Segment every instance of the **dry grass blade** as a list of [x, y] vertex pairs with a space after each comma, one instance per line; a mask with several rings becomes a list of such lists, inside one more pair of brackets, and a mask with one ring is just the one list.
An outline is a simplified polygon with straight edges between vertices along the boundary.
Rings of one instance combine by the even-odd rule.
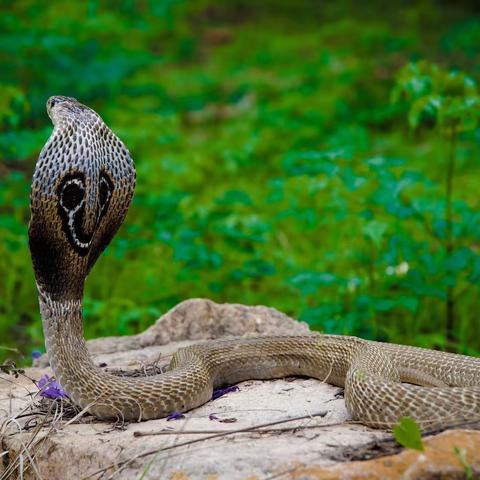
[[325, 410], [317, 413], [294, 417], [285, 419], [256, 425], [229, 431], [216, 433], [212, 435], [183, 442], [158, 449], [148, 451], [134, 456], [129, 459], [113, 464], [109, 465], [90, 474], [82, 478], [82, 480], [90, 479], [100, 475], [99, 479], [109, 470], [113, 468], [118, 467], [116, 471], [108, 478], [113, 478], [114, 475], [123, 469], [129, 464], [138, 459], [176, 448], [189, 445], [208, 440], [234, 434], [252, 431], [263, 428], [294, 421], [298, 421], [318, 417], [324, 417], [327, 413]]
[[[23, 478], [23, 474], [31, 467], [36, 472], [38, 471], [34, 464], [34, 460], [36, 456], [36, 452], [31, 453], [37, 446], [37, 453], [40, 442], [43, 443], [53, 429], [51, 421], [49, 432], [37, 441], [36, 442], [37, 437], [42, 429], [47, 425], [47, 420], [51, 412], [51, 411], [43, 417], [44, 421], [36, 425], [33, 431], [32, 436], [26, 444], [21, 441], [22, 447], [18, 454], [9, 463], [0, 480], [9, 479], [13, 475], [15, 471], [18, 471], [20, 478]], [[12, 418], [10, 422], [16, 424], [21, 433], [23, 428], [19, 425], [17, 420]], [[24, 453], [30, 461], [25, 465], [24, 463]]]
[[[35, 478], [41, 479], [42, 477], [36, 465], [35, 459], [42, 450], [42, 446], [53, 433], [61, 429], [67, 424], [64, 420], [72, 420], [79, 418], [79, 409], [73, 405], [69, 399], [61, 398], [54, 400], [38, 396], [38, 390], [34, 393], [27, 390], [27, 396], [31, 397], [28, 402], [20, 411], [5, 418], [0, 427], [0, 431], [4, 437], [28, 432], [30, 436], [27, 443], [20, 439], [20, 450], [8, 462], [0, 480], [6, 480], [12, 478], [16, 471], [18, 478], [23, 478], [24, 474], [31, 468]], [[10, 425], [15, 425], [15, 432], [7, 433]], [[8, 451], [1, 456], [11, 455]], [[27, 420], [20, 425], [20, 419]], [[17, 383], [13, 380], [4, 379], [13, 383]]]

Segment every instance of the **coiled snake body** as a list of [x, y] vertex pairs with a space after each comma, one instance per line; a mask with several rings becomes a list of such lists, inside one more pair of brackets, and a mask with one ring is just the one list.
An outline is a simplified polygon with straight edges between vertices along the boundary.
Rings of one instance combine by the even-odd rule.
[[75, 403], [100, 418], [122, 418], [128, 420], [140, 420], [164, 417], [175, 411], [187, 411], [211, 399], [212, 388], [249, 379], [277, 378], [289, 375], [305, 375], [344, 387], [347, 407], [353, 418], [367, 425], [384, 428], [394, 424], [401, 416], [408, 415], [425, 425], [480, 417], [480, 359], [471, 357], [406, 346], [379, 343], [346, 336], [322, 335], [288, 336], [219, 340], [181, 349], [176, 353], [167, 372], [161, 375], [141, 378], [119, 377], [99, 369], [90, 359], [83, 336], [82, 301], [85, 278], [100, 254], [109, 243], [124, 219], [132, 197], [135, 183], [134, 164], [126, 147], [105, 124], [97, 113], [72, 98], [56, 96], [47, 101], [47, 110], [55, 127], [39, 157], [32, 182], [29, 240], [39, 295], [40, 307], [46, 343], [51, 365], [57, 379]]

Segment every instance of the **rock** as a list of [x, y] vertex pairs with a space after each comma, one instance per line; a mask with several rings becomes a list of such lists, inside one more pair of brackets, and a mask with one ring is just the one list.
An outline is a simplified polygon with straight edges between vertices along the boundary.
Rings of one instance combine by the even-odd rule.
[[[2, 480], [11, 478], [86, 479], [112, 478], [119, 479], [233, 479], [263, 479], [276, 476], [293, 479], [346, 478], [441, 478], [444, 473], [460, 479], [464, 468], [460, 458], [476, 472], [480, 471], [479, 457], [474, 453], [480, 451], [480, 433], [466, 430], [447, 432], [427, 440], [425, 452], [408, 451], [363, 462], [348, 460], [371, 445], [375, 453], [389, 451], [379, 447], [385, 443], [397, 450], [388, 433], [350, 423], [343, 399], [338, 396], [339, 389], [312, 379], [303, 378], [241, 382], [237, 392], [232, 392], [185, 414], [184, 418], [170, 421], [163, 419], [125, 425], [114, 425], [85, 416], [74, 420], [39, 411], [38, 390], [34, 382], [51, 369], [45, 368], [27, 368], [25, 375], [18, 378], [1, 374], [0, 379], [0, 476]], [[132, 337], [114, 337], [88, 342], [95, 361], [108, 367], [129, 369], [153, 362], [165, 363], [178, 348], [198, 341], [225, 336], [240, 336], [258, 333], [275, 334], [308, 333], [308, 327], [270, 308], [235, 305], [219, 305], [207, 300], [196, 299], [183, 302], [162, 317], [146, 331]], [[44, 400], [43, 407], [54, 411], [63, 404]], [[459, 454], [454, 454], [454, 445], [459, 448]]]
[[[218, 478], [243, 479], [251, 475], [263, 476], [291, 469], [299, 464], [333, 465], [339, 448], [359, 446], [373, 439], [383, 439], [383, 432], [370, 431], [362, 426], [344, 424], [348, 417], [343, 400], [334, 398], [338, 389], [311, 379], [295, 379], [294, 381], [278, 380], [266, 382], [256, 381], [239, 383], [239, 391], [231, 393], [185, 414], [185, 418], [171, 421], [164, 419], [129, 424], [123, 429], [114, 429], [111, 424], [97, 421], [85, 416], [82, 422], [68, 425], [65, 421], [56, 422], [51, 429], [47, 425], [36, 433], [35, 429], [25, 432], [19, 431], [17, 425], [11, 424], [2, 440], [2, 448], [9, 453], [4, 462], [4, 470], [19, 463], [18, 458], [23, 457], [23, 465], [29, 466], [28, 450], [41, 477], [51, 480], [80, 479], [90, 475], [96, 480], [98, 470], [106, 469], [106, 478], [119, 468], [116, 479], [137, 479], [147, 467], [149, 472], [145, 479], [171, 478], [181, 472], [189, 478], [206, 479], [212, 474]], [[303, 419], [271, 426], [264, 432], [253, 431], [214, 437], [215, 433], [228, 432], [295, 417]], [[28, 405], [29, 399], [25, 398], [24, 387], [35, 390], [23, 379], [11, 394], [17, 398], [15, 411]], [[35, 470], [31, 467], [24, 472], [24, 479], [35, 478]], [[38, 378], [43, 370], [27, 372]], [[36, 415], [37, 422], [44, 420], [46, 416]], [[158, 454], [144, 455], [158, 450]]]
[[373, 480], [394, 479], [419, 479], [426, 480], [479, 478], [480, 472], [480, 432], [468, 430], [450, 430], [424, 440], [425, 452], [419, 452], [412, 450], [407, 450], [392, 456], [386, 456], [368, 461], [360, 461], [336, 466], [332, 468], [324, 468], [316, 466], [308, 466], [296, 469], [291, 475], [289, 479], [332, 480], [350, 480], [367, 478]]
[[[270, 334], [274, 335], [291, 334], [304, 334], [309, 332], [308, 324], [293, 319], [273, 308], [262, 306], [248, 306], [236, 304], [218, 304], [208, 299], [189, 299], [179, 304], [162, 316], [150, 327], [140, 334], [120, 337], [106, 337], [88, 341], [87, 343], [90, 353], [94, 355], [125, 351], [137, 350], [156, 345], [164, 345], [170, 342], [206, 340], [229, 336], [241, 336], [257, 334]], [[34, 362], [34, 366], [44, 367], [48, 366], [48, 358], [44, 355]]]

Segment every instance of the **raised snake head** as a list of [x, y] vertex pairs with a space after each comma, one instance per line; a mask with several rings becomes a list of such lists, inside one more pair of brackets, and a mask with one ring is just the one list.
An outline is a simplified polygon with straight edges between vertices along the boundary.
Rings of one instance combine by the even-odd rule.
[[100, 254], [110, 242], [124, 219], [132, 198], [135, 184], [135, 171], [132, 159], [126, 147], [105, 124], [97, 113], [70, 97], [55, 96], [48, 99], [47, 111], [54, 125], [54, 130], [41, 152], [33, 176], [31, 195], [31, 218], [29, 228], [29, 243], [37, 282], [40, 291], [54, 299], [61, 300], [81, 297], [85, 278]]

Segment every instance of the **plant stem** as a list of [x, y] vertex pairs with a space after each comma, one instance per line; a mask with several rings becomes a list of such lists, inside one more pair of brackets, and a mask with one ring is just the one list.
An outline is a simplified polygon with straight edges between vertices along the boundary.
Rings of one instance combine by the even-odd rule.
[[[453, 273], [451, 270], [450, 262], [454, 247], [453, 242], [453, 225], [452, 204], [453, 184], [455, 169], [455, 161], [456, 143], [457, 135], [455, 125], [451, 127], [450, 146], [447, 164], [446, 176], [445, 217], [446, 224], [445, 247], [445, 260], [447, 263], [447, 279], [449, 279]], [[445, 314], [446, 334], [447, 346], [452, 347], [456, 340], [455, 329], [455, 319], [454, 314], [455, 308], [454, 287], [451, 285], [447, 285], [446, 298], [446, 309]]]

